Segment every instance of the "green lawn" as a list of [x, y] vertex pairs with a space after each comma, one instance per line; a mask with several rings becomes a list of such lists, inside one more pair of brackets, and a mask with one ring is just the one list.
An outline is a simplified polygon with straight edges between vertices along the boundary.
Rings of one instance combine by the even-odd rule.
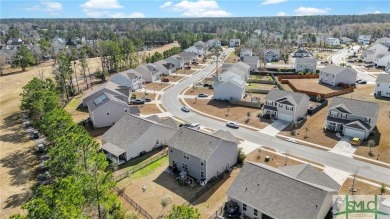
[[129, 177], [132, 179], [137, 179], [148, 175], [155, 170], [163, 165], [164, 165], [168, 166], [168, 162], [169, 162], [168, 156], [165, 156], [160, 159], [152, 163], [140, 170], [134, 173]]
[[67, 104], [66, 108], [73, 109], [75, 109], [73, 110], [77, 109], [78, 105], [79, 104], [82, 97], [82, 94], [79, 94], [79, 95], [75, 97]]

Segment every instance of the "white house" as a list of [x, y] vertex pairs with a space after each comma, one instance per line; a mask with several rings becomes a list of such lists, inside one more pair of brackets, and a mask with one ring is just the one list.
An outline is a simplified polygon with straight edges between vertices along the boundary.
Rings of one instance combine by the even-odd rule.
[[142, 89], [142, 85], [144, 81], [142, 78], [142, 74], [137, 71], [133, 69], [129, 69], [129, 70], [124, 71], [117, 74], [113, 76], [112, 77], [110, 80], [112, 82], [119, 85], [120, 86], [128, 87], [131, 88], [132, 91], [140, 89]]
[[238, 76], [243, 80], [245, 80], [249, 78], [250, 72], [250, 66], [243, 62], [237, 62], [235, 63], [226, 69], [227, 70], [231, 72], [232, 72]]
[[257, 56], [245, 56], [243, 60], [244, 63], [250, 66], [250, 71], [255, 72], [257, 72], [259, 67], [259, 57]]
[[390, 99], [390, 75], [388, 74], [379, 74], [376, 80], [375, 93], [374, 91], [375, 96], [382, 97], [389, 97]]
[[327, 84], [332, 86], [336, 86], [340, 84], [341, 83], [349, 85], [355, 84], [356, 82], [357, 74], [356, 70], [353, 69], [348, 67], [343, 67], [332, 65], [328, 65], [320, 70], [319, 81], [319, 82]]
[[159, 70], [158, 66], [152, 63], [147, 63], [149, 64], [144, 64], [137, 67], [135, 70], [142, 74], [142, 78], [147, 82], [151, 82], [156, 81], [160, 79], [161, 72]]
[[266, 62], [279, 61], [280, 57], [280, 49], [265, 49], [264, 52], [264, 59]]
[[336, 38], [326, 38], [326, 44], [334, 46], [336, 46], [340, 45], [340, 39]]
[[224, 72], [218, 76], [218, 81], [216, 81], [213, 85], [214, 94], [213, 99], [220, 100], [240, 100], [244, 97], [245, 93], [245, 81], [237, 75], [229, 70]]
[[368, 48], [364, 51], [362, 55], [363, 59], [364, 62], [369, 63], [374, 62], [376, 57], [381, 54], [390, 54], [389, 50], [390, 49], [385, 46], [381, 44], [376, 44]]
[[243, 61], [244, 57], [247, 56], [252, 56], [252, 49], [248, 48], [242, 48], [240, 51], [240, 60]]
[[174, 64], [169, 62], [166, 61], [168, 60], [161, 60], [154, 63], [159, 67], [159, 69], [163, 75], [169, 75], [175, 72], [176, 72], [176, 68]]
[[295, 73], [296, 72], [316, 72], [317, 62], [318, 61], [314, 58], [296, 58], [294, 64]]
[[174, 56], [171, 56], [165, 59], [166, 62], [171, 63], [177, 68], [175, 69], [180, 69], [184, 67], [184, 63], [185, 63], [183, 58], [181, 56], [177, 55], [172, 55]]
[[221, 41], [217, 39], [211, 39], [206, 42], [208, 43], [206, 43], [208, 48], [221, 47]]
[[229, 42], [229, 47], [239, 47], [240, 45], [240, 39], [230, 39]]
[[204, 46], [202, 45], [196, 45], [192, 46], [184, 50], [184, 52], [190, 52], [194, 53], [199, 56], [203, 56], [204, 55], [206, 50]]
[[389, 61], [386, 66], [385, 68], [385, 72], [390, 73], [390, 61]]
[[389, 48], [390, 48], [390, 37], [382, 37], [384, 38], [377, 39], [375, 42], [375, 44], [381, 44]]
[[375, 66], [378, 67], [386, 67], [388, 63], [390, 60], [390, 52], [386, 53], [388, 54], [381, 54], [377, 55], [374, 61]]
[[159, 147], [167, 143], [168, 140], [172, 138], [178, 129], [174, 121], [170, 118], [160, 122], [158, 118], [154, 117], [142, 118], [136, 115], [126, 114], [107, 131], [102, 135], [102, 148], [108, 158], [114, 162], [120, 164], [133, 158], [137, 157], [142, 153], [150, 151], [154, 148]]
[[309, 51], [302, 48], [297, 49], [299, 50], [294, 51], [292, 56], [295, 57], [312, 57], [312, 55]]
[[358, 44], [365, 45], [369, 45], [371, 40], [371, 35], [359, 35], [357, 42], [358, 40]]
[[182, 52], [176, 55], [181, 56], [184, 62], [184, 64], [191, 64], [192, 62], [197, 60], [198, 56], [195, 52]]

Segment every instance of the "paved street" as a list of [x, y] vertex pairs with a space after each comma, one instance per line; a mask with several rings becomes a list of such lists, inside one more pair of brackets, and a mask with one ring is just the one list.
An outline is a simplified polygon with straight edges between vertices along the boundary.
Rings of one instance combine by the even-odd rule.
[[[261, 133], [241, 127], [240, 129], [231, 129], [226, 127], [224, 122], [212, 119], [192, 112], [186, 113], [180, 110], [182, 104], [179, 101], [177, 97], [182, 90], [192, 86], [192, 84], [200, 80], [205, 76], [209, 74], [214, 70], [216, 65], [208, 65], [196, 74], [191, 77], [184, 80], [178, 84], [171, 87], [162, 95], [162, 103], [167, 111], [179, 118], [191, 122], [198, 122], [203, 126], [218, 130], [219, 129], [228, 130], [236, 136], [256, 144], [267, 146], [281, 152], [317, 162], [329, 167], [338, 169], [347, 172], [352, 173], [358, 169], [358, 175], [378, 181], [383, 182], [390, 183], [390, 173], [389, 169], [368, 163], [352, 159], [344, 156], [289, 142]], [[234, 51], [231, 48], [224, 51], [226, 54], [231, 51]]]

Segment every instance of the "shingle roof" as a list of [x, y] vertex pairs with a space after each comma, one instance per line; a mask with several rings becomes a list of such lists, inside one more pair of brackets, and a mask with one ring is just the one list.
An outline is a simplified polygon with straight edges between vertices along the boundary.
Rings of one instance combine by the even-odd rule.
[[382, 83], [390, 83], [390, 74], [379, 74], [377, 77], [376, 82], [379, 83], [377, 82]]
[[365, 130], [367, 131], [371, 129], [371, 126], [359, 120], [354, 120], [354, 121], [344, 124], [346, 127], [351, 127], [357, 129]]
[[340, 74], [341, 73], [345, 71], [349, 71], [355, 73], [353, 74], [357, 74], [356, 70], [353, 69], [348, 67], [342, 67], [334, 65], [328, 65], [320, 70], [323, 72], [328, 73], [334, 75]]
[[296, 58], [295, 61], [297, 64], [301, 64], [306, 63], [316, 64], [317, 62], [318, 61], [314, 58], [305, 57], [303, 58]]
[[125, 150], [110, 143], [106, 143], [102, 145], [102, 149], [103, 149], [108, 152], [118, 157], [120, 155], [126, 152]]
[[[87, 102], [88, 110], [91, 112], [95, 111], [95, 110], [104, 105], [108, 102], [114, 102], [122, 105], [126, 107], [128, 106], [128, 105], [125, 100], [124, 96], [114, 95], [111, 94], [107, 92], [103, 92], [100, 96]], [[96, 102], [95, 100], [99, 98], [101, 96], [105, 97], [104, 98], [102, 101]]]
[[213, 132], [212, 135], [226, 140], [229, 141], [238, 143], [239, 141], [235, 136], [228, 131], [225, 131], [221, 129], [220, 130]]
[[270, 90], [268, 94], [266, 95], [265, 99], [267, 100], [276, 101], [281, 100], [284, 98], [288, 98], [289, 101], [294, 105], [298, 105], [302, 100], [305, 97], [309, 98], [306, 94], [295, 92], [278, 90], [276, 89], [272, 89], [274, 90]]
[[109, 81], [96, 88], [87, 94], [83, 97], [83, 101], [86, 102], [90, 101], [92, 99], [96, 98], [96, 95], [101, 95], [102, 92], [110, 93], [111, 94], [121, 96], [121, 95], [124, 96], [126, 95], [124, 93], [119, 91], [119, 90], [124, 89], [127, 87], [125, 86], [121, 86], [113, 82]]
[[169, 117], [165, 119], [160, 122], [160, 124], [161, 124], [165, 125], [169, 127], [176, 128], [178, 127], [174, 120], [170, 117]]
[[245, 56], [243, 60], [244, 63], [249, 64], [257, 64], [259, 61], [259, 57], [257, 56]]
[[207, 160], [211, 156], [221, 143], [223, 140], [222, 138], [200, 131], [189, 128], [181, 127], [179, 130], [167, 143], [169, 146], [175, 148], [184, 152], [192, 155], [201, 159]]
[[[317, 218], [321, 207], [324, 203], [326, 197], [329, 193], [336, 195], [337, 191], [333, 189], [318, 185], [295, 178], [278, 169], [262, 164], [258, 164], [247, 162], [242, 168], [239, 174], [227, 191], [227, 195], [232, 198], [248, 205], [273, 218], [293, 218], [308, 219]], [[330, 205], [332, 203], [325, 203]]]
[[250, 48], [242, 48], [240, 51], [240, 53], [248, 52], [252, 52], [252, 49]]
[[330, 103], [329, 109], [335, 108], [341, 106], [343, 106], [352, 114], [364, 117], [375, 118], [377, 117], [379, 110], [379, 104], [371, 102], [352, 99], [338, 97], [334, 97], [331, 104]]

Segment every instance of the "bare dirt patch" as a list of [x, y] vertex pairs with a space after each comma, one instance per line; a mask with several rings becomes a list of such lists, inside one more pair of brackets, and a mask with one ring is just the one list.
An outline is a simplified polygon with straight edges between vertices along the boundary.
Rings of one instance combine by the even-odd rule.
[[321, 93], [325, 94], [334, 92], [340, 90], [344, 89], [344, 88], [337, 86], [333, 87], [322, 84], [319, 84], [318, 81], [320, 79], [288, 79], [292, 85], [298, 89], [308, 91]]
[[133, 92], [131, 93], [136, 95], [136, 98], [141, 98], [139, 99], [146, 98], [151, 98], [149, 99], [154, 100], [156, 95], [152, 93], [138, 92]]
[[152, 90], [159, 91], [169, 86], [171, 84], [166, 83], [162, 83], [152, 82], [150, 83], [148, 83], [145, 85], [143, 87], [148, 90]]
[[204, 93], [209, 95], [213, 95], [214, 93], [213, 89], [206, 88], [202, 87], [197, 87], [194, 89], [191, 88], [187, 90], [184, 94], [185, 95], [197, 95], [201, 93]]
[[161, 112], [155, 104], [144, 104], [142, 105], [138, 105], [139, 109], [141, 114], [146, 115], [152, 114], [161, 113]]
[[[260, 149], [260, 153], [259, 150], [255, 150], [248, 154], [246, 160], [247, 161], [255, 162], [258, 163], [262, 163], [276, 168], [280, 168], [286, 164], [289, 166], [302, 164], [301, 162], [291, 159], [290, 160], [288, 154], [286, 160], [286, 156], [281, 156], [277, 154], [273, 153], [263, 150]], [[265, 160], [266, 155], [270, 157], [270, 159], [267, 163]]]
[[[380, 194], [380, 188], [366, 183], [358, 180], [355, 180], [354, 187], [356, 188], [356, 192], [353, 193], [355, 195], [376, 195]], [[352, 187], [353, 183], [353, 179], [352, 178], [348, 178], [343, 184], [338, 193], [338, 194], [343, 195], [352, 195], [352, 193], [350, 190], [349, 192], [349, 187]], [[388, 190], [383, 194], [388, 195], [390, 195], [390, 191]]]
[[231, 52], [227, 58], [225, 59], [224, 63], [234, 63], [236, 62], [241, 58], [239, 57], [238, 56], [233, 53], [235, 52]]
[[170, 82], [176, 82], [184, 78], [183, 76], [177, 76], [174, 74], [170, 74], [172, 75], [166, 76], [163, 77], [169, 79]]
[[192, 70], [190, 70], [180, 69], [176, 71], [177, 74], [181, 74], [190, 75], [196, 72], [197, 70], [190, 69]]

